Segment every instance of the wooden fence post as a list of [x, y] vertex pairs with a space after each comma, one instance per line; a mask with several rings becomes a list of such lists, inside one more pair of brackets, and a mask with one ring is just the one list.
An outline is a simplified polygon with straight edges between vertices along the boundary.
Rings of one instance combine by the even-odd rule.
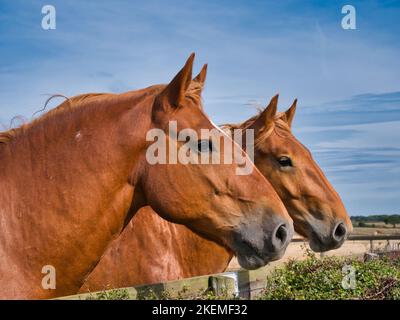
[[213, 291], [216, 296], [226, 296], [227, 298], [231, 298], [236, 295], [236, 289], [235, 282], [234, 278], [222, 275], [217, 275], [213, 276], [210, 276], [209, 281], [210, 287]]

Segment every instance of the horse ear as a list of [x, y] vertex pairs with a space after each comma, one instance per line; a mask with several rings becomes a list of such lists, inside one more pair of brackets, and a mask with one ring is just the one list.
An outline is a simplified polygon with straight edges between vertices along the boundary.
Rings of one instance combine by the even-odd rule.
[[205, 83], [207, 71], [207, 64], [205, 64], [202, 68], [200, 72], [193, 80], [191, 84], [191, 88], [193, 89], [194, 94], [198, 95], [200, 98]]
[[191, 82], [192, 78], [192, 73], [193, 63], [195, 55], [196, 54], [192, 53], [186, 62], [184, 66], [167, 86], [164, 90], [160, 93], [158, 98], [163, 101], [167, 101], [170, 106], [174, 108], [177, 108], [185, 98], [185, 94]]
[[199, 74], [193, 79], [193, 81], [199, 83], [200, 83], [203, 87], [205, 82], [207, 73], [207, 64], [204, 64], [204, 65], [201, 70]]
[[296, 98], [289, 109], [286, 112], [285, 110], [286, 121], [288, 124], [290, 128], [295, 114], [297, 102], [297, 98]]
[[274, 121], [277, 110], [277, 106], [278, 102], [279, 94], [276, 94], [271, 100], [267, 107], [264, 110], [261, 114], [260, 116], [262, 119], [266, 128], [268, 128]]
[[276, 113], [277, 111], [277, 106], [279, 95], [280, 94], [276, 94], [271, 100], [267, 107], [261, 112], [257, 118], [250, 127], [256, 130], [256, 132], [261, 131], [268, 130], [274, 122]]

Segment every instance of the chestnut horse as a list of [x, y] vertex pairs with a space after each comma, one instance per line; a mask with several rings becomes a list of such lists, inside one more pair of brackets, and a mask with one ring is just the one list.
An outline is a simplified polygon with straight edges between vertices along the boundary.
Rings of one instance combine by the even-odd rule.
[[[76, 293], [111, 243], [121, 232], [141, 207], [148, 206], [169, 221], [186, 225], [189, 229], [230, 249], [239, 256], [244, 267], [255, 268], [281, 257], [293, 233], [292, 221], [279, 197], [270, 184], [255, 167], [249, 175], [236, 175], [237, 164], [149, 164], [146, 152], [151, 144], [145, 137], [152, 128], [166, 132], [170, 121], [176, 121], [178, 132], [189, 127], [199, 133], [201, 129], [217, 129], [202, 110], [199, 86], [191, 87], [193, 53], [183, 68], [168, 85], [159, 85], [118, 95], [112, 94], [89, 94], [72, 98], [33, 122], [0, 134], [0, 298], [48, 298]], [[178, 144], [169, 133], [167, 145]], [[232, 152], [246, 153], [234, 143]], [[214, 149], [197, 152], [219, 153], [223, 150]], [[140, 259], [142, 252], [137, 250], [135, 259]], [[160, 240], [168, 235], [158, 234]], [[160, 253], [154, 252], [154, 260]], [[247, 157], [246, 162], [253, 164]]]
[[[352, 229], [351, 222], [340, 198], [312, 157], [310, 153], [292, 134], [291, 125], [295, 114], [297, 99], [286, 112], [276, 114], [278, 97], [276, 95], [265, 110], [258, 115], [238, 125], [227, 125], [223, 127], [229, 131], [237, 128], [254, 129], [256, 138], [254, 158], [256, 165], [272, 184], [285, 204], [294, 221], [295, 231], [309, 239], [311, 248], [315, 251], [325, 251], [340, 247]], [[233, 256], [233, 252], [192, 232], [183, 226], [170, 223], [160, 218], [148, 206], [141, 209], [121, 235], [108, 250], [82, 287], [80, 292], [100, 290], [107, 288], [154, 283], [208, 274], [223, 272]], [[139, 260], [132, 254], [141, 251]], [[199, 81], [199, 75], [195, 81]]]

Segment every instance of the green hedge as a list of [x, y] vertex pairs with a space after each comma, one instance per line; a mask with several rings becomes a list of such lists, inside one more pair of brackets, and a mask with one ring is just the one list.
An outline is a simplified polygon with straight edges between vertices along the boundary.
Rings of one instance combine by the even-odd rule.
[[[290, 261], [285, 264], [283, 268], [277, 269], [268, 277], [265, 291], [260, 295], [259, 299], [311, 299], [400, 299], [400, 255], [393, 254], [380, 259], [373, 260], [366, 262], [357, 259], [330, 257], [318, 258], [312, 253], [308, 251], [308, 259], [301, 261]], [[342, 286], [342, 280], [349, 272], [343, 269], [344, 266], [352, 266], [355, 274], [355, 289], [344, 289]]]

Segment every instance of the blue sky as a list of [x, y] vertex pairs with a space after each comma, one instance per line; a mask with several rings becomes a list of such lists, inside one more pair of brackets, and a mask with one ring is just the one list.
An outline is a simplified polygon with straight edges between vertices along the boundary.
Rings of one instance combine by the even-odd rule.
[[[275, 93], [280, 92], [280, 109], [286, 109], [296, 96], [299, 100], [297, 115], [294, 124], [294, 132], [311, 150], [319, 163], [342, 197], [350, 214], [399, 213], [400, 197], [400, 1], [137, 1], [55, 1], [1, 0], [0, 5], [0, 123], [7, 126], [14, 115], [29, 117], [41, 108], [48, 94], [60, 93], [69, 96], [87, 92], [121, 92], [169, 81], [182, 65], [192, 51], [196, 52], [196, 71], [207, 61], [209, 69], [204, 99], [206, 110], [216, 123], [237, 122], [246, 119], [254, 114], [253, 104], [264, 105]], [[55, 5], [57, 13], [57, 29], [45, 31], [41, 27], [41, 7], [47, 4]], [[356, 7], [357, 30], [343, 30], [341, 26], [341, 8], [345, 3]]]

